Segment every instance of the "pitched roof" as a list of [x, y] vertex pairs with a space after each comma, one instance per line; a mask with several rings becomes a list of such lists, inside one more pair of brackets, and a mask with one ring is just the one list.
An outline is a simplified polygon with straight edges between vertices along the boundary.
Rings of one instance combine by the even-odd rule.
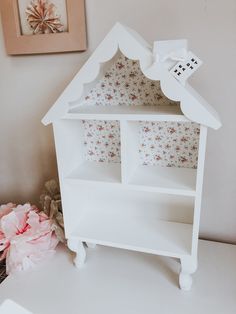
[[103, 65], [114, 57], [119, 49], [127, 58], [139, 61], [141, 69], [145, 76], [153, 80], [160, 80], [162, 90], [165, 95], [169, 98], [176, 101], [180, 101], [181, 105], [181, 109], [184, 115], [191, 120], [215, 129], [217, 129], [221, 126], [221, 122], [219, 116], [212, 106], [197, 93], [189, 84], [183, 85], [171, 75], [166, 67], [161, 63], [156, 61], [152, 48], [141, 36], [132, 30], [118, 23], [111, 29], [111, 30], [97, 48], [88, 60], [69, 84], [45, 116], [42, 121], [46, 125], [64, 117], [70, 108], [70, 103], [78, 101], [83, 93], [85, 86], [97, 78]]

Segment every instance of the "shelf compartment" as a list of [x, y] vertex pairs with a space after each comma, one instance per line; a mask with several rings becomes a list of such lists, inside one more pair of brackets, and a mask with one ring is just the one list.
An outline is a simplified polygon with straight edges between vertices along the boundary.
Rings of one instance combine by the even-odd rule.
[[95, 213], [87, 213], [80, 222], [77, 227], [77, 231], [72, 234], [72, 237], [77, 237], [82, 241], [92, 243], [114, 247], [149, 253], [175, 257], [180, 257], [184, 255], [191, 255], [192, 224], [188, 224], [172, 222], [155, 219], [151, 217], [141, 217], [137, 216], [129, 217], [119, 214], [101, 214], [97, 212]]
[[[180, 195], [195, 196], [196, 192], [196, 177], [197, 171], [194, 163], [197, 158], [198, 146], [193, 133], [193, 141], [191, 137], [184, 137], [182, 131], [186, 128], [190, 127], [189, 122], [186, 124], [175, 123], [167, 124], [156, 122], [152, 122], [150, 126], [144, 127], [140, 121], [121, 121], [121, 144], [122, 174], [123, 182], [129, 185], [135, 186], [140, 189]], [[188, 141], [189, 148], [195, 148], [194, 154], [190, 151], [192, 158], [184, 160], [183, 150], [186, 145], [184, 141]], [[163, 124], [170, 134], [167, 143], [163, 139], [163, 135], [159, 133], [163, 131]], [[156, 133], [150, 132], [152, 126], [156, 129]], [[143, 132], [148, 135], [143, 136]], [[179, 144], [182, 140], [184, 144]], [[181, 127], [180, 132], [177, 128]]]
[[92, 181], [96, 182], [119, 183], [121, 182], [121, 168], [120, 163], [99, 162], [91, 161], [85, 161], [81, 164], [68, 175], [66, 176], [66, 180], [69, 181]]
[[61, 165], [62, 174], [63, 179], [96, 182], [121, 182], [121, 171], [120, 148], [120, 125], [118, 121], [94, 121], [82, 120], [61, 120], [57, 125], [57, 131], [60, 136], [59, 142], [63, 137], [63, 142], [60, 143], [60, 148], [63, 155], [63, 159], [58, 159], [58, 164]]
[[147, 190], [155, 190], [164, 193], [176, 194], [177, 195], [195, 196], [196, 192], [195, 190], [196, 184], [196, 169], [181, 168], [167, 167], [162, 167], [154, 165], [139, 165], [131, 177], [128, 181], [128, 184], [140, 187], [140, 189]]
[[192, 228], [193, 218], [194, 198], [183, 196], [141, 191], [115, 189], [110, 186], [105, 189], [101, 186], [87, 186], [81, 183], [80, 185], [72, 185], [68, 186], [68, 191], [70, 195], [68, 199], [71, 205], [69, 206], [70, 217], [64, 217], [71, 222], [71, 228], [67, 229], [67, 234], [70, 237], [76, 237], [82, 241], [121, 248], [151, 253], [177, 257], [191, 253]]
[[124, 105], [110, 106], [82, 105], [74, 108], [69, 111], [65, 118], [74, 119], [83, 119], [106, 120], [138, 120], [143, 121], [147, 120], [152, 121], [188, 121], [182, 113], [179, 105], [159, 106], [154, 105], [150, 106], [146, 105]]

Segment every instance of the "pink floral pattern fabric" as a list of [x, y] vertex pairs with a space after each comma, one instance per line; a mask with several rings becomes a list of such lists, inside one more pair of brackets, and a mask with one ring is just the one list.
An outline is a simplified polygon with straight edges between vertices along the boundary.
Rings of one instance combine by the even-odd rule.
[[118, 121], [111, 121], [83, 120], [84, 130], [84, 134], [85, 142], [84, 140], [85, 150], [85, 159], [90, 161], [109, 162], [116, 162], [114, 163], [120, 162], [120, 127]]
[[85, 105], [101, 105], [105, 106], [116, 105], [175, 105], [179, 103], [167, 98], [161, 90], [159, 81], [154, 81], [147, 78], [141, 71], [138, 61], [134, 61], [127, 58], [122, 54], [105, 74], [101, 80], [96, 85], [85, 97], [83, 103]]
[[[140, 164], [147, 165], [157, 165], [165, 167], [174, 167], [197, 168], [198, 151], [200, 128], [197, 123], [189, 122], [162, 122], [140, 121], [139, 123], [140, 127], [138, 137], [139, 135], [139, 146], [138, 148], [140, 156]], [[85, 136], [86, 139], [84, 143], [85, 147], [85, 158], [90, 161], [107, 162], [121, 162], [120, 151], [120, 127], [118, 121], [95, 121], [83, 120]]]
[[197, 168], [198, 152], [200, 128], [198, 123], [190, 122], [157, 122], [145, 121], [140, 123], [140, 148], [139, 146], [140, 160], [141, 164], [146, 165], [157, 165], [165, 167], [174, 167]]
[[[159, 105], [163, 106], [168, 105], [179, 105], [179, 102], [175, 102], [167, 98], [161, 90], [159, 81], [153, 81], [144, 76], [139, 66], [139, 62], [131, 60], [121, 55], [96, 85], [84, 98], [83, 105], [111, 106], [121, 106], [126, 105], [130, 106], [143, 105]], [[140, 154], [140, 164], [159, 165], [165, 167], [176, 167], [197, 168], [197, 162], [199, 135], [200, 130], [198, 124], [189, 122], [188, 123], [166, 122], [140, 122], [139, 145], [138, 149]], [[90, 161], [109, 162], [121, 162], [120, 151], [120, 127], [118, 121], [95, 121], [88, 120], [83, 121], [84, 131], [85, 159]]]

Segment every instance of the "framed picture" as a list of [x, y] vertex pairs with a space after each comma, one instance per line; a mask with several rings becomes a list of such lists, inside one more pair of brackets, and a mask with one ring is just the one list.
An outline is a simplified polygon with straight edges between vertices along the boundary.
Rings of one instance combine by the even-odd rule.
[[8, 55], [32, 54], [77, 51], [82, 51], [86, 50], [86, 34], [85, 15], [84, 0], [0, 0], [1, 15], [6, 48]]

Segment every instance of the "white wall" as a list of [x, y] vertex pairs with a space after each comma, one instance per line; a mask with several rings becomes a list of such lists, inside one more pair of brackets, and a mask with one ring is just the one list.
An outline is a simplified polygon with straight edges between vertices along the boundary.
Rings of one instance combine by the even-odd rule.
[[120, 21], [138, 31], [149, 42], [160, 39], [188, 38], [191, 49], [205, 62], [191, 80], [194, 86], [216, 109], [220, 113], [224, 126], [218, 131], [209, 130], [201, 228], [201, 233], [203, 237], [225, 241], [236, 241], [236, 167], [235, 163], [236, 149], [235, 137], [236, 133], [236, 125], [235, 121], [236, 107], [235, 101], [236, 53], [236, 0], [180, 0], [176, 1], [158, 0], [87, 0], [86, 4], [89, 48], [86, 52], [48, 55], [10, 57], [5, 54], [2, 32], [0, 32], [0, 153], [0, 203], [10, 201], [23, 202], [29, 200], [33, 202], [37, 202], [43, 182], [56, 175], [56, 164], [54, 146], [51, 127], [45, 127], [41, 125], [40, 120], [91, 53], [116, 21]]

